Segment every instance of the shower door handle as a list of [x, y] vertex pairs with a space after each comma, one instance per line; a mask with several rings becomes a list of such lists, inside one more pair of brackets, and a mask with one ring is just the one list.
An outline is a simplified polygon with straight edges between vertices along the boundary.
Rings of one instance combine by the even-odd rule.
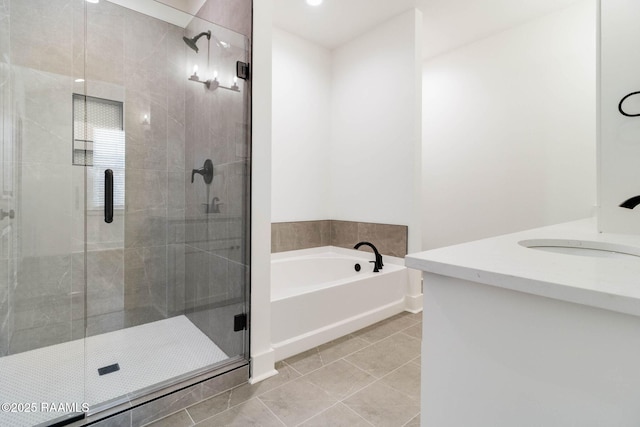
[[110, 224], [113, 220], [113, 172], [110, 168], [105, 171], [104, 204], [104, 208], [105, 222]]

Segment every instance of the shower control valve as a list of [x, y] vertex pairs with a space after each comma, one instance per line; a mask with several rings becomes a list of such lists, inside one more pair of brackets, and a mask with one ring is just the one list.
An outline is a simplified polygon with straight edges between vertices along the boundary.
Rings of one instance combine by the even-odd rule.
[[194, 181], [195, 174], [199, 174], [202, 175], [204, 180], [206, 184], [210, 184], [213, 180], [214, 170], [212, 161], [210, 159], [206, 159], [203, 167], [199, 169], [193, 169], [191, 176], [191, 183], [195, 182]]
[[8, 211], [4, 211], [3, 209], [0, 209], [0, 221], [8, 216], [10, 219], [14, 219], [15, 217], [15, 211], [12, 209]]

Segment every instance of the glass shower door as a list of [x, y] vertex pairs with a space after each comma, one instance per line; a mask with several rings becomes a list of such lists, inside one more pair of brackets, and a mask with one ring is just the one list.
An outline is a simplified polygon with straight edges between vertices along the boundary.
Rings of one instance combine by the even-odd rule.
[[145, 7], [135, 11], [110, 1], [60, 0], [0, 0], [0, 325], [0, 403], [16, 404], [0, 411], [0, 426], [30, 426], [76, 416], [95, 415], [108, 408], [126, 409], [134, 399], [139, 404], [151, 392], [161, 395], [165, 387], [199, 381], [249, 362], [247, 324], [249, 279], [250, 86], [246, 74], [250, 48], [246, 37], [153, 1], [117, 2]]
[[[248, 335], [245, 329], [249, 283], [249, 197], [250, 169], [249, 122], [250, 89], [248, 81], [242, 78], [244, 66], [249, 61], [248, 40], [243, 36], [195, 17], [185, 29], [185, 38], [192, 40], [198, 37], [198, 52], [189, 47], [186, 52], [187, 71], [190, 75], [186, 85], [185, 144], [185, 167], [187, 174], [185, 193], [185, 309], [186, 317], [223, 350], [228, 357], [248, 356]], [[200, 174], [210, 159], [212, 166], [211, 182], [207, 182], [206, 176]]]
[[248, 63], [248, 43], [246, 38], [212, 23], [183, 14], [181, 20], [168, 19], [168, 7], [154, 2], [143, 13], [108, 2], [87, 5], [85, 91], [78, 100], [79, 112], [88, 131], [84, 147], [91, 162], [86, 164], [86, 366], [87, 396], [92, 413], [145, 396], [180, 381], [189, 381], [233, 364], [247, 363], [248, 337], [243, 322], [246, 318], [248, 293], [249, 87], [237, 72], [237, 62]]
[[72, 98], [76, 79], [82, 78], [83, 62], [84, 1], [58, 2], [4, 0], [0, 2], [0, 266], [0, 404], [0, 426], [31, 426], [82, 413], [86, 406], [84, 376], [85, 354], [83, 340], [85, 328], [83, 218], [75, 216], [84, 188], [84, 175], [78, 174], [71, 160], [72, 132]]

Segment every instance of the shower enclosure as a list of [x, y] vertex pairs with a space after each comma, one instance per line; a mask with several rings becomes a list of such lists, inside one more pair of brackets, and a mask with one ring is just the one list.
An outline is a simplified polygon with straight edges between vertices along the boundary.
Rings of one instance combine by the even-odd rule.
[[29, 426], [95, 417], [161, 395], [163, 390], [213, 376], [248, 363], [249, 231], [250, 125], [249, 41], [244, 36], [154, 1], [0, 0], [0, 383], [0, 426]]

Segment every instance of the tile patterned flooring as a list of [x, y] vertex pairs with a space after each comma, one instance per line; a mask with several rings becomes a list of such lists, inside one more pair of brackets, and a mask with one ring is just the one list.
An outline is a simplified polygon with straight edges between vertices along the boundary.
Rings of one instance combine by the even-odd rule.
[[245, 384], [212, 397], [148, 425], [149, 427], [288, 426], [320, 427], [335, 426], [386, 426], [411, 427], [420, 425], [420, 361], [422, 314], [401, 313], [364, 329], [280, 362], [276, 366], [279, 374], [254, 385]]

